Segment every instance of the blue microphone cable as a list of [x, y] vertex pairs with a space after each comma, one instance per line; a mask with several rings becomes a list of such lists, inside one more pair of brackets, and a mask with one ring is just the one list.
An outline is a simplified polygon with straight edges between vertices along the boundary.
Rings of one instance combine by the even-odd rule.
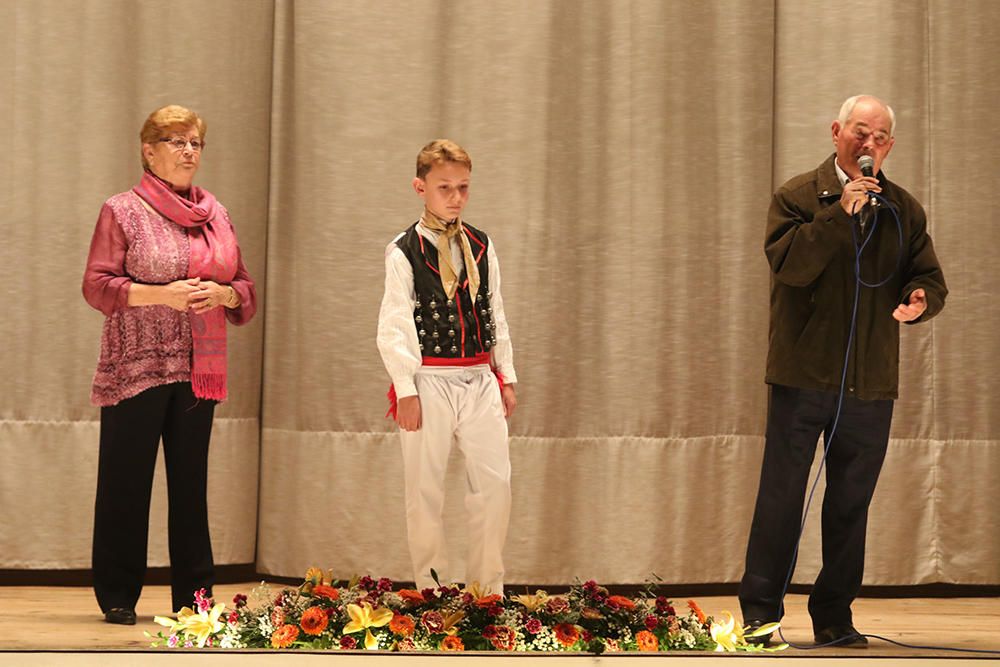
[[[876, 288], [884, 285], [892, 279], [901, 268], [903, 259], [903, 236], [901, 220], [895, 207], [886, 199], [877, 193], [869, 192], [868, 196], [878, 202], [891, 212], [897, 227], [898, 249], [896, 264], [893, 270], [885, 277], [875, 282], [868, 283], [861, 276], [861, 259], [864, 251], [874, 235], [878, 224], [877, 208], [869, 230], [859, 245], [855, 225], [851, 227], [853, 244], [856, 250], [854, 260], [855, 288], [848, 341], [846, 348], [836, 410], [829, 436], [824, 438], [824, 449], [820, 465], [808, 495], [803, 512], [799, 531], [789, 569], [780, 596], [780, 616], [784, 615], [783, 601], [788, 589], [793, 574], [806, 521], [813, 498], [826, 463], [828, 453], [835, 436], [842, 409], [847, 370], [857, 324], [857, 315], [861, 287]], [[901, 647], [925, 650], [934, 650], [984, 654], [1000, 654], [997, 650], [911, 645], [872, 634], [862, 634], [858, 636], [881, 640]], [[782, 641], [791, 647], [803, 650], [811, 650], [837, 645], [845, 640], [842, 639], [822, 644], [805, 645], [792, 643], [786, 640], [780, 625], [777, 632]], [[861, 212], [854, 214], [854, 220], [860, 224]]]

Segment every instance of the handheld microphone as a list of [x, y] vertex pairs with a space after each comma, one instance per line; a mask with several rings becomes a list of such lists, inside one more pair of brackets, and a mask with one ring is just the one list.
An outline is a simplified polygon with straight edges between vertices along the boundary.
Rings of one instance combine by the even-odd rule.
[[[858, 158], [858, 165], [863, 176], [868, 177], [874, 177], [874, 159], [869, 155], [863, 155]], [[874, 195], [870, 194], [869, 193], [868, 198], [870, 204], [873, 208], [878, 206], [878, 202]]]

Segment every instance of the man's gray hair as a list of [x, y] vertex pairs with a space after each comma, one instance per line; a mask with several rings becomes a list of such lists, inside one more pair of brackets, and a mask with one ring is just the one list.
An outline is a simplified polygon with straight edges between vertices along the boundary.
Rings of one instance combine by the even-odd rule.
[[892, 108], [887, 104], [878, 98], [871, 95], [862, 94], [853, 96], [849, 98], [843, 103], [838, 116], [838, 121], [842, 127], [846, 124], [851, 114], [859, 100], [866, 98], [873, 99], [886, 109], [890, 119], [890, 137], [894, 137], [894, 133], [896, 125], [896, 117]]

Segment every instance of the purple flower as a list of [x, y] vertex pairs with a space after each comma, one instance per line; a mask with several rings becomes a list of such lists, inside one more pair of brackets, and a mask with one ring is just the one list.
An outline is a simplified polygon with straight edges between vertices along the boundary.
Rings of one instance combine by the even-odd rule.
[[421, 590], [422, 595], [426, 601], [430, 601], [436, 597], [435, 593], [435, 589], [431, 588], [426, 588]]
[[525, 631], [529, 633], [534, 635], [541, 631], [542, 627], [542, 624], [540, 620], [536, 618], [529, 618], [525, 625]]
[[503, 613], [503, 608], [498, 605], [494, 605], [488, 608], [488, 616], [493, 617], [497, 617]]
[[657, 616], [651, 614], [646, 616], [645, 621], [645, 625], [647, 629], [651, 632], [657, 628], [659, 624], [659, 620]]
[[375, 581], [369, 576], [365, 574], [358, 582], [359, 587], [367, 591], [375, 590], [377, 585]]
[[393, 583], [390, 579], [383, 577], [378, 580], [377, 584], [377, 588], [378, 592], [382, 593], [389, 592], [392, 590]]
[[177, 634], [171, 634], [167, 641], [167, 646], [171, 648], [176, 647], [180, 639]]
[[241, 593], [234, 596], [233, 603], [236, 608], [241, 608], [246, 606], [248, 599], [247, 595]]
[[340, 642], [340, 649], [351, 650], [356, 649], [357, 645], [357, 640], [353, 637], [348, 635], [341, 637]]

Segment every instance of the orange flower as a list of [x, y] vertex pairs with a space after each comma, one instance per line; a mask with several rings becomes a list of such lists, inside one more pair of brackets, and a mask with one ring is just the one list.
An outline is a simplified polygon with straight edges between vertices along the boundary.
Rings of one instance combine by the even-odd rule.
[[339, 591], [332, 586], [319, 584], [313, 587], [312, 594], [317, 597], [322, 597], [334, 601], [339, 599]]
[[389, 623], [389, 627], [390, 631], [397, 635], [408, 637], [413, 634], [415, 627], [414, 621], [409, 615], [395, 613]]
[[403, 601], [409, 604], [414, 605], [420, 604], [426, 601], [423, 595], [420, 591], [411, 589], [401, 589], [397, 593]]
[[318, 607], [309, 607], [303, 614], [300, 622], [300, 626], [304, 632], [310, 635], [319, 635], [326, 629], [328, 622], [328, 617], [326, 611]]
[[575, 644], [580, 638], [580, 634], [579, 630], [575, 625], [568, 623], [560, 623], [555, 626], [554, 630], [557, 640], [564, 646], [569, 647]]
[[658, 640], [656, 636], [647, 630], [643, 630], [636, 633], [635, 637], [637, 645], [639, 651], [644, 652], [654, 652], [658, 651]]
[[636, 606], [634, 602], [625, 596], [616, 595], [608, 596], [607, 602], [613, 607], [629, 610], [633, 610]]
[[271, 637], [271, 646], [277, 649], [289, 647], [298, 637], [299, 633], [298, 627], [290, 624], [286, 624], [275, 630]]
[[693, 613], [694, 612], [700, 624], [704, 625], [706, 622], [706, 616], [697, 603], [693, 600], [688, 600], [687, 604]]
[[460, 637], [456, 636], [447, 636], [440, 642], [440, 650], [445, 651], [464, 651], [465, 649], [464, 644]]
[[476, 600], [476, 605], [481, 608], [487, 608], [491, 607], [502, 599], [502, 596], [496, 594], [492, 594], [480, 598]]

